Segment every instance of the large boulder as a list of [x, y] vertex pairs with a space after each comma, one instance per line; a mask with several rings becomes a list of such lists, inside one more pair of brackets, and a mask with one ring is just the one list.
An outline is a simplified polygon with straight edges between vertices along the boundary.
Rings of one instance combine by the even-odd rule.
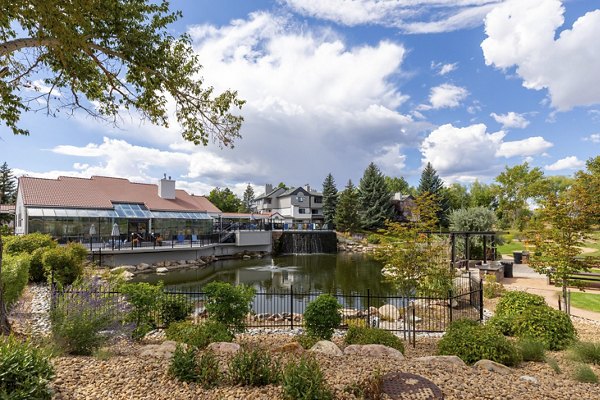
[[156, 273], [160, 274], [164, 273], [168, 273], [169, 272], [168, 268], [164, 267], [160, 267], [156, 269]]
[[404, 357], [402, 353], [396, 349], [386, 346], [378, 344], [369, 344], [365, 345], [351, 345], [347, 346], [344, 350], [344, 355], [357, 355], [363, 357], [372, 357], [379, 358], [388, 357], [393, 358], [399, 360], [404, 360]]
[[507, 375], [511, 373], [511, 369], [505, 365], [489, 360], [478, 360], [473, 366], [474, 368], [486, 370], [492, 372], [498, 373], [503, 375]]
[[215, 342], [211, 343], [207, 346], [207, 350], [211, 350], [216, 354], [226, 355], [224, 354], [233, 354], [237, 353], [240, 349], [240, 345], [236, 343], [224, 342]]
[[152, 357], [170, 359], [175, 351], [177, 343], [174, 341], [165, 341], [161, 344], [152, 344], [144, 346], [139, 350], [139, 355], [143, 357]]
[[378, 310], [379, 316], [383, 319], [389, 321], [396, 321], [401, 318], [400, 317], [400, 313], [397, 307], [393, 305], [388, 304], [381, 306]]
[[343, 353], [337, 345], [331, 341], [321, 340], [314, 345], [309, 351], [312, 352], [320, 353], [332, 356], [343, 356]]

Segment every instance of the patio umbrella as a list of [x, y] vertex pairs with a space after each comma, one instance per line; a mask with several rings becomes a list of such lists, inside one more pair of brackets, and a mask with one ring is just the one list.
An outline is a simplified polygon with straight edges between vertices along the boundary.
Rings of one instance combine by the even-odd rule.
[[96, 234], [96, 231], [95, 224], [91, 224], [89, 231], [90, 236], [92, 236]]
[[111, 236], [115, 237], [116, 236], [120, 236], [120, 234], [119, 227], [117, 223], [114, 223], [112, 228], [111, 235]]

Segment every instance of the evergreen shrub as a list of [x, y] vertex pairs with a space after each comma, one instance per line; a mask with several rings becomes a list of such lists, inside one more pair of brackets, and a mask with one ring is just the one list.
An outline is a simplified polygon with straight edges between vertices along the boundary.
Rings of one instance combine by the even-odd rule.
[[335, 328], [339, 326], [342, 320], [340, 312], [341, 306], [335, 297], [329, 294], [321, 294], [313, 301], [308, 304], [304, 313], [305, 327], [308, 335], [321, 339], [330, 340], [333, 334]]

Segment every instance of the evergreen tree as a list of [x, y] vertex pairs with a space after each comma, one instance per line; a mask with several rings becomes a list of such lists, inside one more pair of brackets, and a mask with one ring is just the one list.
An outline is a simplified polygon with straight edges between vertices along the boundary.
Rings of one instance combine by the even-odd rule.
[[16, 180], [13, 175], [11, 170], [5, 161], [0, 168], [0, 204], [14, 204], [16, 200], [16, 194], [17, 190], [16, 186]]
[[254, 191], [251, 185], [249, 184], [248, 183], [246, 190], [245, 190], [243, 195], [242, 204], [239, 211], [247, 213], [251, 212], [252, 202], [254, 201], [255, 195]]
[[385, 181], [384, 176], [379, 169], [374, 163], [370, 163], [366, 169], [360, 181], [359, 188], [359, 202], [362, 218], [362, 224], [365, 229], [374, 229], [384, 227], [386, 220], [391, 219], [393, 215], [393, 210], [391, 202], [392, 196]]
[[444, 187], [443, 182], [432, 165], [428, 162], [421, 176], [418, 189], [418, 194], [421, 195], [428, 193], [434, 196], [438, 207], [436, 214], [440, 225], [446, 227], [448, 226], [448, 213], [450, 206], [447, 192]]
[[338, 202], [338, 191], [335, 185], [334, 178], [330, 172], [325, 179], [323, 183], [323, 208], [324, 222], [328, 227], [333, 228], [335, 227], [335, 222], [336, 210]]
[[344, 191], [341, 192], [337, 206], [335, 217], [335, 223], [337, 230], [341, 231], [352, 232], [357, 230], [360, 226], [360, 217], [358, 211], [359, 204], [357, 191], [351, 180], [349, 180]]

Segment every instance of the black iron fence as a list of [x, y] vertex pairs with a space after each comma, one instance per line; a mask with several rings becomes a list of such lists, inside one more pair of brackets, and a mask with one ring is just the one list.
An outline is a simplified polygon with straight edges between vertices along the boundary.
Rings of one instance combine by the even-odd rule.
[[[331, 293], [341, 304], [342, 321], [340, 328], [344, 329], [353, 324], [373, 326], [402, 334], [444, 332], [452, 321], [459, 319], [483, 320], [483, 288], [481, 280], [468, 276], [455, 278], [453, 288], [446, 296], [416, 296], [406, 297], [375, 294], [368, 290], [364, 293]], [[303, 314], [308, 304], [322, 293], [297, 291], [292, 286], [286, 291], [269, 291], [257, 292], [252, 303], [252, 312], [247, 316], [246, 324], [247, 328], [271, 328], [290, 329], [302, 327], [304, 322]], [[59, 306], [68, 309], [73, 305], [83, 303], [96, 307], [97, 312], [112, 313], [114, 318], [124, 320], [131, 309], [128, 304], [126, 295], [109, 287], [98, 286], [91, 290], [54, 290], [52, 297], [53, 308]], [[162, 303], [184, 303], [191, 312], [187, 317], [199, 322], [207, 318], [208, 314], [204, 306], [206, 299], [204, 292], [166, 288], [162, 294]], [[166, 320], [159, 307], [153, 307], [152, 311], [156, 327], [164, 327]]]

